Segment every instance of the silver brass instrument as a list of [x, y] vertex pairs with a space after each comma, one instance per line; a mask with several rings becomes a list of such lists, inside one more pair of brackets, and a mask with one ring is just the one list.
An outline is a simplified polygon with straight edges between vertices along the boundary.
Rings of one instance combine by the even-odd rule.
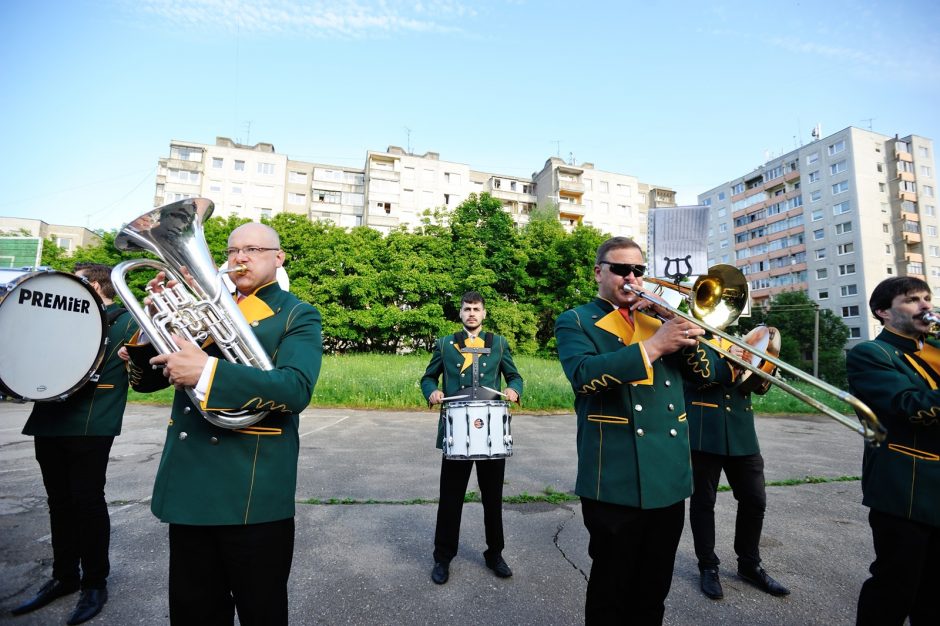
[[[741, 340], [719, 329], [734, 322], [740, 314], [749, 296], [746, 277], [735, 266], [720, 264], [709, 268], [708, 273], [699, 277], [691, 288], [679, 286], [661, 279], [643, 278], [647, 282], [684, 293], [689, 302], [692, 316], [669, 305], [630, 285], [624, 285], [624, 290], [650, 302], [661, 308], [698, 326], [774, 366], [781, 371], [796, 377], [852, 406], [861, 422], [838, 412], [786, 382], [769, 374], [759, 367], [709, 342], [709, 347], [737, 365], [768, 381], [858, 433], [876, 445], [885, 439], [886, 431], [869, 407], [856, 397], [802, 371], [771, 355], [761, 351]], [[651, 312], [641, 311], [665, 321], [664, 317]], [[702, 336], [695, 338], [701, 342], [708, 342]]]
[[[117, 249], [128, 251], [148, 251], [158, 256], [162, 262], [146, 259], [135, 259], [122, 262], [113, 268], [111, 278], [116, 291], [160, 354], [169, 354], [180, 350], [171, 336], [178, 335], [198, 345], [211, 338], [229, 361], [266, 370], [274, 369], [272, 362], [252, 331], [232, 296], [224, 286], [222, 278], [212, 259], [204, 235], [203, 224], [215, 208], [213, 202], [203, 197], [179, 201], [151, 210], [123, 227], [113, 243]], [[168, 279], [178, 281], [173, 287], [165, 287], [160, 293], [149, 291], [152, 315], [141, 305], [127, 285], [125, 275], [143, 266], [165, 272]], [[233, 429], [249, 426], [264, 418], [269, 411], [252, 412], [248, 410], [206, 412], [199, 409], [205, 419], [219, 427]], [[192, 388], [185, 389], [197, 410], [201, 403]]]
[[922, 320], [929, 324], [930, 326], [927, 333], [936, 338], [940, 337], [940, 314], [936, 311], [929, 311], [924, 313], [920, 316]]

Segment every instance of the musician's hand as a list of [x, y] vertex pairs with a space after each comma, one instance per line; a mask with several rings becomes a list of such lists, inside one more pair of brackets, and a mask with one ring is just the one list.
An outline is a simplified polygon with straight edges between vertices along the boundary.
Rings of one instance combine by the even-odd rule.
[[511, 388], [507, 388], [504, 392], [506, 397], [508, 401], [518, 403], [520, 398], [519, 394], [515, 389]]
[[150, 359], [151, 364], [164, 366], [163, 373], [176, 388], [193, 387], [197, 384], [208, 359], [208, 355], [196, 345], [177, 335], [171, 336], [181, 351], [170, 354], [161, 354]]
[[122, 346], [117, 352], [118, 357], [126, 362], [130, 360], [129, 354], [126, 348], [126, 346]]
[[444, 397], [444, 393], [440, 390], [435, 390], [429, 395], [428, 402], [429, 406], [442, 403]]
[[704, 330], [691, 322], [677, 316], [663, 323], [654, 335], [642, 343], [651, 363], [661, 356], [675, 352], [686, 347], [695, 346], [697, 342], [696, 337], [704, 335]]

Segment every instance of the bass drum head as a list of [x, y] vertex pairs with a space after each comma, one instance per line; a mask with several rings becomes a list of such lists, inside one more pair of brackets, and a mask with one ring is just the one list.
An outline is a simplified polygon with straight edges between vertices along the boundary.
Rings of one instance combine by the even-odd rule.
[[105, 353], [107, 325], [102, 302], [92, 287], [73, 275], [59, 271], [24, 271], [11, 280], [10, 271], [3, 271], [4, 284], [0, 290], [0, 392], [18, 399], [36, 401], [57, 399], [73, 392], [89, 380], [100, 365]]

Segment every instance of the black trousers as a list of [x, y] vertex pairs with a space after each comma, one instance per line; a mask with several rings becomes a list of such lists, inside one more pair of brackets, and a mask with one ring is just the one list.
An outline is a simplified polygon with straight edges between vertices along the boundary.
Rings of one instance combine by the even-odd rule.
[[505, 459], [475, 460], [450, 460], [443, 457], [440, 478], [440, 495], [435, 534], [433, 559], [437, 562], [448, 563], [457, 555], [462, 509], [472, 467], [476, 463], [476, 471], [484, 513], [484, 521], [487, 549], [484, 553], [484, 557], [488, 563], [500, 558], [504, 545], [504, 539], [502, 521], [502, 495], [505, 466]]
[[169, 587], [170, 621], [175, 625], [212, 626], [232, 626], [236, 609], [241, 626], [272, 625], [286, 625], [288, 621], [288, 603], [287, 586], [294, 548], [294, 518], [274, 522], [232, 526], [197, 526], [170, 524], [169, 531], [170, 554]]
[[728, 456], [692, 451], [691, 456], [693, 471], [694, 491], [690, 501], [690, 525], [693, 533], [694, 547], [700, 568], [717, 568], [720, 562], [715, 552], [715, 523], [714, 512], [720, 475], [723, 469], [737, 503], [737, 509], [734, 540], [734, 549], [738, 557], [738, 568], [756, 568], [761, 562], [759, 544], [766, 507], [766, 496], [764, 472], [764, 460], [760, 454], [741, 456]]
[[53, 555], [53, 578], [69, 584], [80, 581], [82, 589], [105, 589], [110, 567], [109, 561], [110, 521], [104, 491], [109, 454], [114, 436], [83, 436], [61, 437], [36, 436], [34, 441], [36, 458], [39, 463], [48, 499]]
[[586, 625], [605, 624], [662, 625], [664, 613], [664, 602], [671, 586], [675, 557], [684, 524], [685, 502], [681, 501], [668, 507], [655, 509], [642, 509], [603, 502], [581, 497], [584, 525], [590, 534], [589, 548], [592, 564], [586, 599], [585, 620]]
[[869, 514], [869, 521], [872, 531], [875, 555], [875, 560], [870, 567], [871, 577], [863, 584], [858, 602], [857, 626], [901, 626], [908, 616], [912, 626], [933, 625], [940, 624], [940, 540], [940, 528], [912, 521], [872, 509]]

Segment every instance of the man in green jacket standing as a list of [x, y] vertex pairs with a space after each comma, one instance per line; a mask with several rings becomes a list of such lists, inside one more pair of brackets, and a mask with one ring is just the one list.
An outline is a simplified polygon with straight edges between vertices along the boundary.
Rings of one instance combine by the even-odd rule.
[[599, 289], [593, 301], [560, 314], [554, 328], [560, 361], [576, 395], [578, 464], [576, 492], [581, 497], [583, 520], [590, 535], [589, 552], [592, 562], [584, 615], [588, 624], [634, 623], [661, 624], [664, 613], [664, 601], [671, 585], [675, 556], [684, 523], [684, 500], [692, 493], [692, 477], [682, 375], [705, 376], [710, 364], [701, 362], [699, 352], [692, 349], [703, 329], [663, 310], [664, 323], [637, 311], [650, 309], [651, 303], [624, 289], [627, 285], [641, 289], [645, 265], [639, 245], [624, 236], [606, 240], [597, 250], [593, 272]]
[[[486, 314], [483, 296], [473, 290], [462, 295], [459, 317], [463, 326], [463, 331], [437, 339], [428, 367], [421, 380], [421, 388], [429, 405], [440, 404], [444, 398], [456, 395], [462, 389], [472, 387], [474, 383], [497, 390], [501, 388], [501, 376], [507, 383], [505, 395], [510, 402], [518, 402], [523, 390], [523, 380], [514, 364], [506, 338], [481, 330]], [[484, 554], [485, 563], [498, 577], [507, 578], [513, 573], [501, 555], [504, 545], [502, 522], [502, 491], [506, 458], [479, 460], [462, 460], [442, 458], [440, 482], [440, 495], [435, 535], [434, 564], [431, 577], [436, 584], [445, 584], [449, 577], [449, 564], [458, 551], [459, 531], [463, 502], [471, 471], [475, 462], [483, 507], [487, 549]], [[466, 348], [481, 350], [476, 366], [472, 367], [472, 354], [460, 352]], [[441, 420], [438, 425], [437, 448], [443, 448], [444, 426]], [[473, 370], [478, 371], [478, 381], [473, 381]], [[437, 385], [443, 376], [443, 392]]]
[[[309, 403], [321, 367], [321, 319], [318, 310], [280, 288], [274, 275], [285, 259], [277, 233], [265, 224], [249, 223], [236, 228], [229, 236], [227, 254], [230, 267], [242, 265], [246, 270], [232, 274], [241, 312], [275, 367], [268, 371], [219, 358], [220, 352], [211, 341], [201, 347], [177, 337], [178, 352], [155, 356], [151, 344], [130, 345], [132, 386], [143, 392], [174, 385], [176, 389], [165, 445], [155, 481], [151, 510], [160, 520], [169, 523], [170, 560], [169, 571], [170, 622], [177, 624], [233, 624], [236, 609], [242, 626], [288, 624], [287, 585], [293, 557], [295, 500], [299, 446], [299, 414]], [[254, 425], [236, 429], [217, 427], [204, 418], [199, 409], [211, 413], [222, 411], [270, 412]], [[184, 389], [190, 386], [201, 400], [197, 408]], [[159, 274], [149, 285], [159, 292], [163, 276]]]
[[[719, 599], [723, 596], [718, 570], [720, 561], [715, 552], [715, 525], [714, 512], [720, 475], [724, 471], [737, 503], [734, 548], [738, 556], [738, 573], [745, 580], [771, 595], [780, 596], [789, 595], [789, 590], [771, 577], [762, 567], [759, 546], [766, 506], [764, 467], [756, 432], [750, 390], [742, 389], [741, 380], [734, 367], [706, 344], [701, 346], [715, 366], [714, 378], [706, 382], [686, 381], [685, 386], [693, 472], [694, 490], [690, 500], [689, 516], [700, 573], [700, 588], [708, 598]], [[708, 341], [741, 357], [743, 350], [724, 340], [714, 338]], [[769, 383], [763, 383], [755, 392], [766, 393]]]
[[930, 335], [931, 323], [922, 317], [933, 310], [930, 285], [917, 277], [891, 277], [876, 285], [869, 300], [870, 311], [884, 327], [876, 339], [858, 344], [847, 355], [847, 372], [851, 393], [868, 405], [888, 432], [880, 446], [865, 444], [862, 478], [863, 504], [868, 506], [875, 556], [870, 568], [871, 577], [863, 584], [858, 602], [857, 625], [900, 626], [908, 617], [912, 625], [940, 623], [940, 512], [940, 343]]
[[116, 295], [110, 279], [111, 267], [97, 264], [82, 264], [75, 267], [75, 274], [86, 279], [105, 304], [108, 323], [106, 354], [96, 380], [91, 380], [62, 402], [36, 402], [22, 433], [35, 437], [35, 448], [48, 498], [53, 554], [52, 579], [41, 587], [35, 597], [13, 610], [15, 615], [31, 612], [62, 596], [81, 590], [79, 601], [67, 623], [71, 625], [85, 622], [99, 613], [107, 600], [106, 582], [110, 571], [109, 552], [110, 520], [104, 492], [109, 454], [115, 436], [120, 435], [128, 388], [127, 366], [117, 352], [138, 330], [134, 318], [112, 300]]

